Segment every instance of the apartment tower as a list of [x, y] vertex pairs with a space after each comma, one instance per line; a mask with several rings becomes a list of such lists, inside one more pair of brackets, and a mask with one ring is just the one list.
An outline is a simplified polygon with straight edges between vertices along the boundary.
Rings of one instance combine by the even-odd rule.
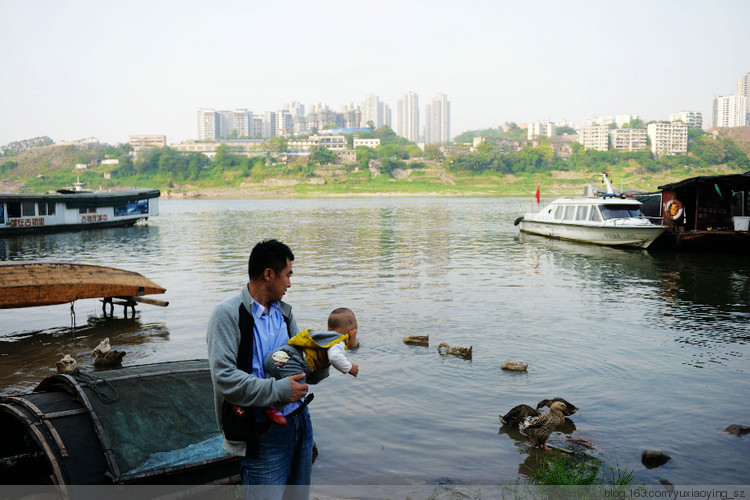
[[397, 134], [413, 142], [419, 142], [419, 106], [417, 93], [411, 92], [402, 95], [398, 102], [397, 107], [398, 121]]

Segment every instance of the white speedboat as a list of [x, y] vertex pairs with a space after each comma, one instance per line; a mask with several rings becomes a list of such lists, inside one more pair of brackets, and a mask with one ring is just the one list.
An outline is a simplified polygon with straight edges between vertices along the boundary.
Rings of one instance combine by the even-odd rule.
[[667, 227], [653, 224], [641, 213], [641, 203], [629, 196], [615, 194], [605, 172], [602, 176], [607, 188], [605, 193], [599, 195], [588, 185], [584, 197], [572, 198], [560, 198], [553, 201], [539, 212], [526, 214], [516, 219], [515, 224], [524, 232], [557, 238], [601, 245], [646, 248], [665, 231]]

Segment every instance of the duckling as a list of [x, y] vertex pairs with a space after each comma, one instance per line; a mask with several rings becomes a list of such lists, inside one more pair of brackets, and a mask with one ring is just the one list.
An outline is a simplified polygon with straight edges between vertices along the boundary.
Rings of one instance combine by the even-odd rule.
[[110, 351], [111, 349], [109, 338], [106, 338], [98, 344], [93, 350], [92, 352], [96, 357], [97, 351], [101, 355], [106, 353]]
[[567, 401], [562, 398], [557, 397], [549, 399], [545, 399], [539, 402], [536, 407], [538, 410], [544, 406], [551, 407], [551, 404], [555, 402], [561, 402], [565, 405], [565, 409], [564, 414], [567, 416], [574, 414], [579, 408]]
[[127, 353], [124, 351], [111, 350], [102, 354], [101, 352], [95, 349], [94, 352], [94, 361], [93, 363], [95, 367], [111, 367], [121, 365], [122, 359]]
[[407, 344], [429, 346], [429, 335], [423, 336], [411, 335], [413, 336], [408, 336], [403, 339], [403, 342]]
[[505, 370], [512, 371], [522, 372], [527, 370], [528, 363], [524, 363], [517, 361], [506, 361], [501, 365], [501, 369]]
[[58, 374], [66, 374], [71, 373], [75, 370], [77, 366], [77, 362], [70, 354], [66, 354], [63, 358], [56, 362], [56, 370]]
[[448, 354], [453, 355], [467, 359], [471, 359], [473, 346], [467, 348], [463, 347], [450, 347], [446, 342], [439, 343], [438, 352], [442, 354], [440, 349], [445, 348], [445, 354], [448, 355]]
[[520, 433], [531, 441], [533, 445], [545, 450], [550, 449], [544, 445], [551, 434], [564, 420], [565, 404], [559, 401], [555, 401], [550, 406], [549, 412], [541, 414], [537, 416], [527, 416], [519, 425], [519, 429]]
[[504, 425], [517, 426], [528, 416], [538, 416], [540, 413], [529, 405], [521, 404], [514, 407], [504, 415], [499, 416], [500, 420]]

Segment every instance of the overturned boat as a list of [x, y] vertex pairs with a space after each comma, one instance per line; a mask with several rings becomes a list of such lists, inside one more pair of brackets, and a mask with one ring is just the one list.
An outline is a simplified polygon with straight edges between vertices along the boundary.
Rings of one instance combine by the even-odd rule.
[[593, 186], [586, 186], [584, 196], [575, 198], [560, 198], [553, 201], [537, 213], [528, 213], [516, 219], [515, 223], [523, 232], [556, 238], [601, 245], [647, 249], [667, 228], [654, 224], [641, 213], [641, 203], [628, 195], [616, 195], [605, 172], [601, 176], [606, 186], [606, 193], [597, 193]]
[[149, 364], [105, 371], [75, 372], [69, 375], [57, 375], [46, 378], [29, 394], [0, 398], [0, 484], [69, 485], [143, 484], [238, 484], [239, 459], [222, 450], [222, 435], [217, 426], [209, 367], [206, 359]]

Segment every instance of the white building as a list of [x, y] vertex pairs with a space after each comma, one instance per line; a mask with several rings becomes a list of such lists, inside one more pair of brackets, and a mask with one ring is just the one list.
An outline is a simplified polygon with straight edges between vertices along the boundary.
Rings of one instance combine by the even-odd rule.
[[425, 106], [425, 144], [444, 144], [450, 142], [450, 104], [445, 94], [439, 93], [430, 99], [430, 103]]
[[411, 92], [402, 95], [397, 104], [397, 134], [413, 142], [419, 142], [419, 109], [418, 96], [415, 92]]
[[618, 128], [620, 128], [625, 124], [629, 124], [632, 120], [639, 119], [639, 115], [626, 114], [622, 114], [624, 115], [617, 115], [615, 118], [615, 123]]
[[133, 152], [137, 155], [140, 151], [157, 148], [161, 148], [166, 146], [166, 135], [129, 135], [129, 145], [133, 148]]
[[285, 105], [285, 110], [289, 112], [293, 117], [305, 116], [305, 106], [297, 101], [293, 101]]
[[702, 129], [702, 113], [690, 110], [682, 110], [681, 112], [675, 113], [670, 114], [669, 120], [672, 122], [680, 121], [687, 124], [689, 128], [694, 129], [692, 128]]
[[601, 151], [608, 151], [609, 133], [609, 126], [608, 125], [589, 125], [581, 127], [578, 131], [578, 139], [585, 149], [591, 149]]
[[291, 135], [293, 132], [293, 126], [294, 122], [293, 117], [290, 112], [285, 109], [283, 110], [279, 110], [276, 114], [276, 130], [275, 135], [279, 137], [285, 137]]
[[373, 148], [380, 146], [381, 141], [377, 138], [366, 138], [368, 139], [354, 137], [353, 142], [353, 146], [355, 149], [360, 146], [368, 147]]
[[646, 148], [647, 144], [647, 130], [643, 129], [625, 128], [618, 129], [610, 130], [610, 144], [613, 150], [614, 149], [625, 151], [637, 151]]
[[744, 94], [736, 94], [732, 95], [717, 96], [713, 101], [713, 112], [712, 127], [737, 127], [746, 126], [748, 118], [747, 113], [747, 104], [748, 96]]
[[317, 135], [313, 135], [306, 139], [287, 141], [287, 151], [308, 151], [313, 147], [324, 147], [330, 150], [339, 151], [347, 149], [347, 141], [345, 136], [341, 135], [327, 135], [323, 136]]
[[739, 80], [737, 84], [737, 94], [746, 96], [746, 124], [750, 125], [750, 73], [745, 73]]
[[651, 142], [651, 150], [653, 154], [658, 156], [682, 154], [687, 152], [688, 126], [685, 122], [674, 122], [670, 123], [660, 122], [648, 124], [647, 129], [648, 136]]
[[555, 130], [555, 124], [551, 122], [543, 121], [545, 122], [533, 122], [529, 124], [527, 131], [527, 139], [530, 140], [541, 137], [553, 137]]
[[198, 140], [208, 140], [212, 141], [217, 139], [219, 136], [219, 126], [218, 115], [214, 109], [200, 109], [198, 112]]

